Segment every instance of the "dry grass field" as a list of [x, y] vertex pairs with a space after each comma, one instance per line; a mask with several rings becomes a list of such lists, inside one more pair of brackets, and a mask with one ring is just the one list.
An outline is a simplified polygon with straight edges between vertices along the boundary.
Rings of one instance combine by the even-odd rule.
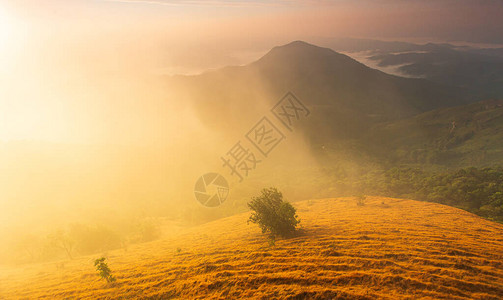
[[256, 225], [247, 225], [248, 213], [234, 216], [182, 231], [174, 237], [107, 253], [108, 263], [117, 278], [116, 283], [108, 284], [98, 277], [92, 261], [99, 256], [82, 257], [66, 262], [63, 267], [60, 262], [25, 266], [17, 269], [0, 270], [0, 299], [78, 299], [82, 298], [103, 299], [237, 299], [248, 298], [271, 299], [416, 299], [503, 299], [503, 225], [487, 221], [467, 212], [446, 206], [418, 201], [373, 197], [369, 197], [365, 206], [357, 206], [354, 198], [309, 200], [295, 203], [302, 226], [298, 236], [288, 239], [280, 239], [271, 247]]

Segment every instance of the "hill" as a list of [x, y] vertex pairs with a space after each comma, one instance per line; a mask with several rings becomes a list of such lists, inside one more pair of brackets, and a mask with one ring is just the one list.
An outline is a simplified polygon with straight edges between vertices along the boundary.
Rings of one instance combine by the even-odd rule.
[[117, 283], [108, 285], [98, 277], [92, 264], [94, 257], [85, 257], [71, 261], [27, 266], [20, 270], [2, 270], [0, 280], [0, 299], [27, 298], [79, 298], [208, 299], [251, 298], [274, 299], [342, 299], [346, 298], [367, 299], [416, 298], [453, 299], [499, 299], [503, 292], [503, 226], [483, 219], [464, 211], [443, 205], [400, 199], [369, 197], [366, 206], [358, 207], [353, 198], [321, 199], [294, 203], [301, 219], [302, 229], [297, 237], [277, 241], [275, 246], [269, 247], [258, 227], [245, 224], [249, 213], [234, 216], [189, 229], [177, 236], [108, 253], [109, 265], [117, 278]]
[[435, 164], [449, 167], [486, 166], [503, 164], [503, 100], [488, 100], [460, 106], [439, 109], [417, 115], [413, 117], [393, 122], [379, 124], [372, 128], [367, 136], [363, 140], [367, 142], [367, 149], [371, 149], [376, 156], [394, 163], [407, 164]]

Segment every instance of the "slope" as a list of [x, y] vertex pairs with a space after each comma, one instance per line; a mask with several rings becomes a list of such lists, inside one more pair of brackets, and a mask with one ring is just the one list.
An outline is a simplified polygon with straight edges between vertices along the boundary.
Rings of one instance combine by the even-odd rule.
[[406, 119], [375, 126], [364, 139], [367, 143], [367, 150], [371, 148], [378, 157], [398, 163], [436, 164], [451, 167], [484, 166], [503, 164], [503, 100], [489, 100], [461, 106], [439, 109], [428, 112]]
[[193, 228], [176, 237], [132, 247], [126, 251], [108, 252], [109, 264], [117, 278], [117, 282], [109, 285], [99, 279], [91, 264], [94, 257], [76, 259], [63, 266], [59, 263], [27, 266], [21, 270], [3, 270], [0, 279], [0, 299], [25, 298], [59, 299], [70, 298], [218, 299], [245, 298], [272, 299], [335, 299], [339, 298], [372, 299], [410, 298], [461, 299], [499, 299], [503, 292], [503, 226], [451, 207], [410, 200], [370, 197], [364, 207], [357, 207], [353, 198], [311, 200], [295, 203], [302, 222], [302, 232], [295, 238], [277, 241], [275, 246], [269, 247], [257, 227], [245, 224], [248, 214], [238, 215]]

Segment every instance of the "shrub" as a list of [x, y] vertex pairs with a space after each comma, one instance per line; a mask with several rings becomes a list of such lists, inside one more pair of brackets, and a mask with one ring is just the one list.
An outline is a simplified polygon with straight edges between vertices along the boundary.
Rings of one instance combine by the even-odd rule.
[[110, 269], [105, 261], [106, 257], [102, 257], [95, 260], [94, 265], [95, 265], [100, 277], [104, 279], [108, 282], [113, 282], [117, 279], [112, 275], [112, 273]]
[[251, 198], [253, 199], [248, 203], [248, 207], [253, 211], [248, 221], [259, 225], [263, 233], [268, 233], [271, 240], [274, 240], [276, 236], [280, 236], [287, 237], [294, 233], [297, 226], [300, 222], [296, 214], [296, 209], [289, 203], [283, 200], [282, 193], [275, 188], [262, 189], [260, 196]]

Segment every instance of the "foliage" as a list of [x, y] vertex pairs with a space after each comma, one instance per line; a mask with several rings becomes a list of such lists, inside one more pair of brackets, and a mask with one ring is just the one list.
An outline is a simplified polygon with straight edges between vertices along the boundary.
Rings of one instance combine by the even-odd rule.
[[247, 206], [253, 211], [248, 222], [258, 224], [263, 233], [268, 233], [271, 239], [275, 239], [276, 236], [281, 236], [285, 237], [291, 235], [295, 230], [300, 221], [296, 214], [296, 209], [289, 203], [283, 200], [283, 195], [275, 188], [266, 188], [261, 191], [261, 195], [257, 197], [253, 197]]
[[405, 164], [416, 164], [426, 167], [457, 168], [494, 166], [503, 164], [503, 107], [503, 100], [489, 100], [455, 107], [437, 109], [405, 119], [374, 126], [360, 141], [365, 144], [361, 149], [365, 149], [367, 154], [372, 157], [373, 161], [386, 164], [395, 167]]
[[112, 274], [111, 270], [110, 269], [105, 261], [107, 259], [104, 257], [102, 257], [95, 260], [94, 264], [98, 272], [100, 277], [104, 279], [108, 282], [112, 282], [116, 281], [116, 279]]
[[407, 198], [444, 204], [461, 208], [492, 220], [503, 222], [503, 168], [499, 167], [487, 168], [475, 168], [474, 167], [450, 171], [436, 172], [430, 172], [414, 168], [393, 168], [383, 172], [382, 176], [376, 176], [367, 179], [366, 184], [367, 193], [372, 192], [373, 194], [394, 197]]

